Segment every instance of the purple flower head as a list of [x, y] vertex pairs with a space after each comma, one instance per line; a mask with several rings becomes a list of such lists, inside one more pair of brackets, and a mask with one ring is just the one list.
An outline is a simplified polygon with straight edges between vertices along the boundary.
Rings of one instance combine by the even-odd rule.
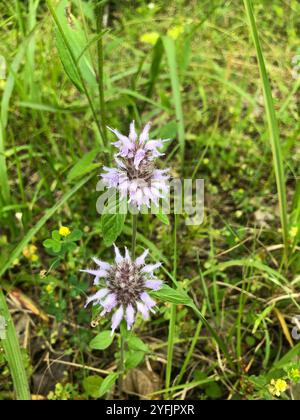
[[95, 305], [99, 304], [103, 309], [100, 315], [104, 315], [114, 310], [112, 317], [112, 334], [118, 327], [124, 317], [129, 331], [132, 327], [135, 320], [136, 313], [140, 312], [144, 319], [148, 318], [149, 312], [154, 312], [155, 301], [148, 294], [149, 290], [159, 290], [162, 286], [163, 282], [154, 276], [154, 271], [160, 267], [161, 263], [151, 264], [146, 265], [145, 260], [148, 254], [148, 249], [133, 261], [126, 247], [124, 258], [117, 247], [115, 245], [115, 263], [111, 265], [96, 258], [93, 259], [99, 268], [92, 270], [80, 270], [95, 276], [94, 285], [100, 285], [100, 278], [103, 279], [103, 285], [96, 293], [87, 299], [86, 306], [91, 302]]
[[160, 198], [164, 198], [169, 190], [169, 180], [168, 169], [160, 170], [155, 168], [154, 163], [155, 159], [163, 155], [160, 151], [165, 141], [160, 139], [156, 140], [149, 139], [150, 123], [146, 124], [140, 135], [136, 133], [134, 121], [130, 124], [130, 128], [128, 136], [123, 135], [117, 130], [109, 128], [116, 136], [118, 140], [112, 144], [119, 150], [115, 155], [116, 168], [110, 168], [104, 167], [105, 172], [101, 176], [106, 186], [110, 188], [118, 188], [121, 198], [129, 197], [128, 202], [139, 209], [144, 205], [150, 208], [152, 201], [157, 207]]

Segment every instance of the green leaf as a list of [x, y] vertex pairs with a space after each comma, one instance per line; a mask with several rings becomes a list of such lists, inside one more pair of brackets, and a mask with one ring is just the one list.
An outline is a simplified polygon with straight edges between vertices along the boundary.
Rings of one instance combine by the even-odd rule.
[[0, 183], [1, 187], [0, 194], [5, 204], [10, 202], [10, 188], [8, 180], [5, 148], [6, 136], [6, 129], [8, 121], [8, 115], [10, 107], [10, 102], [14, 87], [15, 83], [15, 78], [23, 61], [24, 54], [26, 53], [28, 47], [28, 43], [33, 35], [36, 33], [33, 30], [21, 43], [10, 65], [10, 71], [6, 81], [4, 89], [1, 95], [1, 108], [0, 123]]
[[[56, 44], [59, 56], [65, 71], [69, 78], [77, 88], [79, 90], [83, 93], [84, 90], [78, 69], [79, 68], [82, 75], [88, 86], [96, 90], [97, 86], [96, 76], [95, 75], [92, 64], [90, 63], [88, 51], [82, 54], [86, 46], [86, 36], [79, 22], [72, 15], [72, 24], [69, 23], [65, 11], [68, 4], [68, 0], [61, 0], [55, 10], [57, 22], [59, 26], [55, 30]], [[75, 58], [76, 62], [74, 62], [71, 52]]]
[[73, 241], [75, 242], [81, 239], [82, 235], [82, 231], [78, 229], [76, 229], [70, 233], [71, 234], [67, 236], [66, 240], [69, 241]]
[[100, 398], [101, 394], [100, 395], [100, 390], [103, 380], [104, 379], [99, 376], [92, 375], [94, 376], [89, 376], [83, 379], [83, 387], [87, 395], [93, 398]]
[[55, 240], [51, 239], [48, 239], [44, 241], [43, 244], [45, 248], [48, 248], [54, 250], [52, 251], [56, 253], [60, 252], [62, 245], [61, 243]]
[[52, 248], [53, 252], [58, 253], [61, 251], [62, 244], [59, 242], [53, 241], [53, 243]]
[[20, 400], [30, 400], [31, 397], [28, 382], [24, 361], [20, 347], [18, 337], [16, 333], [12, 318], [6, 303], [4, 295], [0, 287], [0, 314], [4, 317], [6, 329], [6, 338], [1, 340], [0, 341], [1, 345], [5, 352], [5, 356], [8, 363], [13, 381], [17, 399]]
[[298, 343], [290, 350], [278, 361], [274, 364], [270, 371], [271, 372], [273, 372], [275, 370], [281, 369], [293, 361], [298, 357], [299, 357], [300, 351], [300, 343]]
[[176, 290], [172, 288], [167, 285], [163, 285], [163, 286], [159, 291], [155, 292], [151, 292], [151, 295], [162, 301], [177, 304], [181, 304], [189, 306], [193, 304], [193, 302], [189, 296], [183, 291], [179, 289], [176, 289]]
[[125, 361], [126, 369], [130, 370], [138, 366], [143, 360], [145, 355], [145, 352], [143, 351], [129, 351], [126, 355], [126, 363]]
[[219, 399], [222, 395], [222, 391], [221, 388], [219, 384], [215, 382], [211, 383], [210, 383], [205, 390], [206, 395], [211, 398], [215, 399]]
[[176, 137], [177, 131], [178, 129], [176, 120], [169, 122], [159, 129], [159, 137], [161, 138], [168, 139], [172, 139]]
[[61, 237], [58, 230], [54, 230], [52, 233], [52, 235], [51, 235], [53, 240], [56, 241], [60, 242], [61, 238]]
[[147, 95], [146, 93], [147, 98], [151, 98], [154, 88], [156, 82], [160, 74], [160, 67], [163, 55], [164, 49], [163, 51], [163, 46], [161, 38], [159, 38], [155, 45], [153, 49], [151, 66], [150, 67], [150, 71], [148, 84]]
[[156, 214], [156, 217], [163, 223], [167, 225], [170, 225], [170, 222], [168, 217], [164, 212], [163, 214], [160, 210], [160, 212]]
[[115, 383], [119, 375], [118, 373], [113, 373], [109, 375], [103, 380], [103, 381], [100, 388], [99, 395], [100, 393], [99, 397], [103, 396], [105, 394], [110, 390], [111, 390]]
[[109, 347], [112, 343], [114, 338], [111, 334], [111, 331], [102, 331], [102, 332], [92, 339], [89, 345], [90, 345], [91, 349], [98, 350], [103, 350]]
[[105, 246], [111, 246], [122, 232], [125, 221], [126, 215], [124, 214], [118, 214], [120, 213], [112, 214], [104, 213], [101, 218], [101, 225], [104, 242]]
[[165, 35], [162, 39], [166, 54], [168, 63], [171, 82], [173, 99], [175, 108], [176, 119], [178, 123], [177, 125], [178, 139], [180, 144], [182, 165], [184, 161], [185, 145], [185, 132], [183, 111], [182, 106], [181, 93], [181, 89], [177, 66], [176, 53], [175, 43], [173, 39]]
[[76, 68], [73, 64], [73, 59], [72, 61], [71, 55], [66, 45], [63, 37], [60, 31], [56, 28], [55, 33], [56, 45], [60, 59], [65, 71], [69, 78], [77, 88], [79, 91], [83, 92], [83, 87], [79, 76]]
[[77, 245], [73, 242], [65, 242], [62, 247], [63, 251], [68, 252], [73, 252], [77, 247]]
[[253, 4], [251, 0], [244, 0], [245, 8], [249, 23], [250, 30], [255, 47], [262, 84], [266, 114], [269, 130], [269, 137], [273, 158], [273, 164], [276, 180], [281, 223], [283, 240], [285, 249], [285, 254], [286, 264], [289, 251], [289, 242], [288, 219], [287, 203], [286, 184], [285, 165], [279, 131], [279, 126], [275, 110], [274, 102], [272, 94], [272, 90], [265, 63], [263, 51], [262, 49], [255, 18]]
[[46, 248], [52, 248], [52, 243], [55, 242], [51, 239], [47, 239], [43, 241], [43, 246]]
[[100, 166], [100, 164], [98, 164], [92, 163], [98, 153], [98, 150], [93, 150], [83, 156], [72, 168], [69, 173], [67, 177], [68, 181], [71, 181], [81, 176], [93, 171], [96, 168]]
[[254, 323], [254, 328], [253, 326], [252, 334], [255, 334], [259, 327], [261, 323], [268, 315], [274, 308], [274, 303], [266, 308], [259, 314], [258, 315]]
[[128, 346], [130, 350], [142, 351], [143, 352], [148, 352], [149, 350], [148, 346], [138, 337], [133, 335], [134, 336], [129, 337], [127, 341]]

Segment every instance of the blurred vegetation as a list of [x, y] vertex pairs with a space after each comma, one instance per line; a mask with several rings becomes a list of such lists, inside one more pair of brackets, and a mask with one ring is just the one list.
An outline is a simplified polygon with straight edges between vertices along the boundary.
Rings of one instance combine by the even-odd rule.
[[[224, 399], [299, 398], [300, 343], [292, 337], [293, 318], [299, 314], [300, 280], [299, 238], [300, 214], [299, 153], [300, 124], [299, 120], [300, 52], [300, 3], [296, 0], [254, 0], [253, 4], [279, 125], [286, 181], [289, 240], [288, 264], [283, 265], [283, 247], [275, 177], [258, 65], [242, 1], [107, 1], [103, 7], [102, 41], [103, 47], [103, 90], [106, 112], [100, 109], [97, 43], [99, 39], [93, 0], [54, 1], [74, 43], [86, 84], [98, 122], [78, 78], [61, 58], [66, 53], [46, 3], [38, 0], [4, 0], [0, 6], [0, 54], [7, 64], [6, 77], [1, 80], [0, 199], [0, 248], [1, 286], [5, 292], [19, 338], [33, 398], [66, 399], [84, 399], [116, 396], [113, 387], [106, 387], [110, 394], [99, 392], [107, 374], [116, 371], [117, 339], [110, 349], [92, 350], [90, 343], [97, 333], [109, 329], [109, 320], [101, 318], [95, 328], [90, 328], [91, 312], [83, 308], [90, 279], [77, 271], [88, 266], [93, 255], [108, 261], [112, 259], [111, 250], [104, 242], [100, 216], [96, 213], [96, 186], [102, 165], [110, 159], [110, 143], [114, 137], [104, 129], [106, 124], [126, 133], [131, 120], [135, 118], [138, 128], [151, 119], [153, 123], [153, 137], [170, 138], [162, 166], [171, 167], [172, 175], [205, 179], [205, 220], [200, 226], [186, 226], [185, 215], [179, 217], [177, 281], [192, 298], [217, 333], [227, 345], [235, 367], [230, 367], [208, 330], [187, 306], [177, 306], [171, 389], [167, 392], [171, 398]], [[149, 322], [138, 321], [135, 331], [147, 348], [132, 353], [131, 372], [125, 383], [126, 396], [137, 399], [140, 394], [162, 399], [166, 394], [164, 381], [167, 358], [167, 342], [171, 305], [165, 302]], [[164, 224], [155, 216], [139, 218], [138, 251], [149, 246], [153, 257], [159, 256], [170, 273], [173, 268], [173, 216], [170, 224]], [[0, 350], [0, 399], [13, 399], [12, 384], [4, 353]], [[117, 242], [129, 245], [131, 231], [128, 219]], [[61, 226], [69, 227], [72, 236], [58, 234]], [[161, 275], [168, 284], [169, 277], [162, 271]], [[190, 359], [186, 361], [187, 349], [191, 349]]]

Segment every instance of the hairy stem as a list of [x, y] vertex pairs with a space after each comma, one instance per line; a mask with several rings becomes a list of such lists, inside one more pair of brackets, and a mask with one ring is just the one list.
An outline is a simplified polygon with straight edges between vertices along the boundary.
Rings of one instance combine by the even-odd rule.
[[133, 261], [135, 259], [136, 251], [136, 247], [137, 229], [137, 214], [133, 214], [132, 219], [132, 244], [131, 251]]
[[[165, 380], [166, 385], [166, 389], [170, 389], [172, 369], [173, 355], [175, 335], [176, 319], [176, 304], [172, 304], [171, 308], [169, 326], [168, 344], [167, 353], [166, 382]], [[175, 214], [174, 229], [174, 236], [173, 240], [174, 244], [173, 271], [173, 277], [176, 278], [177, 274], [177, 230], [178, 216], [179, 215]]]
[[123, 333], [121, 328], [121, 333], [120, 352], [120, 367], [119, 365], [120, 372], [118, 384], [119, 390], [119, 398], [122, 399], [123, 397], [123, 377], [125, 370], [125, 337]]

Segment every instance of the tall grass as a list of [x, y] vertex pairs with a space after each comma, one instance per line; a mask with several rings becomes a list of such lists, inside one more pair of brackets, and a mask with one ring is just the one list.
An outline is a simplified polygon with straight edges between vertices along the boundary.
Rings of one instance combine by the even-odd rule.
[[106, 108], [104, 90], [104, 71], [103, 42], [102, 32], [103, 30], [103, 11], [104, 5], [107, 1], [101, 2], [95, 0], [95, 13], [96, 17], [97, 37], [97, 52], [98, 58], [97, 56], [98, 68], [98, 89], [99, 97], [100, 113], [102, 132], [104, 143], [106, 145], [108, 144], [107, 135], [107, 123]]
[[1, 103], [0, 126], [0, 178], [1, 192], [2, 200], [4, 204], [9, 204], [11, 195], [8, 178], [5, 152], [6, 132], [8, 122], [10, 102], [14, 87], [15, 83], [15, 76], [18, 72], [25, 54], [28, 41], [30, 39], [30, 35], [21, 43], [10, 67], [10, 70], [6, 82], [4, 91], [2, 97]]
[[[2, 204], [6, 205], [10, 204], [11, 198], [7, 169], [5, 153], [5, 149], [6, 131], [8, 123], [9, 113], [9, 106], [15, 83], [15, 78], [21, 65], [34, 30], [32, 26], [28, 36], [24, 37], [21, 43], [10, 67], [10, 71], [6, 82], [1, 104], [0, 127], [0, 181], [1, 189], [0, 202], [2, 196]], [[4, 317], [6, 324], [5, 337], [2, 341], [3, 347], [10, 371], [13, 380], [16, 397], [19, 400], [30, 400], [30, 395], [27, 377], [23, 361], [23, 357], [14, 325], [13, 321], [11, 316], [0, 284], [0, 314]], [[0, 270], [0, 278], [2, 278], [6, 270], [4, 266]], [[13, 260], [13, 259], [6, 262], [7, 269]], [[17, 12], [19, 6], [17, 1]], [[20, 251], [21, 254], [23, 247]]]
[[[166, 375], [166, 379], [165, 383], [166, 389], [169, 389], [171, 384], [171, 379], [173, 359], [174, 345], [175, 340], [176, 318], [177, 308], [175, 304], [171, 304], [170, 314], [169, 329], [168, 335], [167, 358]], [[173, 254], [173, 276], [176, 280], [177, 276], [178, 253], [177, 240], [177, 234], [178, 216], [179, 215], [175, 214], [174, 223], [173, 246], [174, 247]]]
[[65, 56], [61, 57], [63, 64], [67, 62], [68, 58], [72, 59], [71, 60], [72, 70], [76, 76], [79, 80], [82, 88], [87, 99], [96, 125], [103, 140], [105, 139], [102, 127], [97, 114], [93, 99], [89, 91], [89, 89], [78, 61], [78, 57], [75, 55], [74, 48], [71, 44], [69, 39], [67, 35], [67, 27], [64, 27], [63, 21], [59, 17], [55, 9], [51, 0], [46, 0], [47, 5], [51, 14], [56, 25], [62, 41], [64, 45], [69, 56]]
[[289, 244], [288, 221], [285, 177], [284, 164], [280, 140], [278, 123], [275, 110], [270, 83], [261, 46], [253, 8], [252, 0], [244, 0], [244, 4], [248, 20], [251, 33], [255, 47], [260, 72], [265, 103], [265, 107], [269, 130], [271, 149], [272, 147], [273, 161], [273, 166], [276, 178], [279, 205], [283, 240], [284, 246], [284, 257], [286, 265], [288, 264]]
[[8, 364], [12, 378], [14, 386], [16, 397], [19, 400], [30, 400], [30, 394], [27, 376], [26, 371], [24, 366], [23, 357], [20, 347], [18, 339], [12, 318], [8, 309], [4, 295], [0, 288], [0, 313], [4, 318], [6, 322], [6, 328], [5, 333], [6, 337], [2, 340], [2, 344]]
[[[90, 253], [108, 252], [101, 242], [101, 227], [89, 211], [94, 205], [94, 198], [86, 198], [82, 207], [79, 195], [73, 209], [67, 204], [87, 183], [103, 163], [94, 164], [98, 152], [107, 151], [106, 123], [121, 127], [134, 117], [139, 125], [149, 119], [153, 120], [159, 137], [178, 138], [178, 144], [168, 143], [165, 164], [180, 173], [173, 156], [178, 157], [186, 176], [193, 167], [192, 178], [205, 176], [209, 216], [201, 227], [188, 227], [181, 230], [176, 216], [173, 235], [154, 218], [139, 221], [139, 231], [126, 224], [121, 235], [132, 241], [133, 255], [136, 241], [150, 249], [151, 255], [163, 262], [163, 272], [174, 293], [184, 297], [184, 304], [174, 301], [161, 308], [151, 324], [143, 324], [143, 331], [155, 336], [148, 361], [156, 360], [155, 348], [165, 349], [166, 367], [163, 388], [150, 395], [177, 398], [177, 394], [203, 397], [206, 385], [218, 383], [232, 397], [248, 380], [247, 374], [264, 374], [282, 365], [281, 356], [285, 350], [284, 335], [279, 336], [278, 329], [284, 330], [274, 315], [273, 308], [279, 301], [281, 314], [290, 316], [291, 304], [299, 311], [297, 277], [292, 283], [288, 280], [297, 262], [299, 233], [289, 239], [288, 223], [298, 227], [300, 218], [300, 190], [298, 182], [289, 221], [287, 211], [284, 160], [272, 93], [251, 0], [243, 0], [255, 47], [261, 78], [279, 202], [285, 260], [292, 270], [283, 273], [277, 259], [280, 237], [261, 226], [259, 239], [253, 221], [253, 214], [260, 202], [250, 201], [255, 193], [268, 191], [269, 179], [261, 192], [261, 184], [246, 172], [257, 165], [256, 153], [262, 145], [253, 141], [249, 127], [253, 123], [261, 138], [264, 128], [260, 115], [256, 118], [251, 115], [258, 102], [252, 91], [256, 89], [250, 74], [256, 64], [247, 64], [241, 58], [249, 42], [237, 36], [243, 29], [232, 3], [226, 2], [207, 13], [212, 2], [206, 1], [198, 9], [201, 13], [176, 41], [166, 35], [171, 18], [164, 19], [164, 6], [158, 20], [119, 8], [104, 43], [102, 22], [104, 1], [92, 0], [87, 11], [85, 1], [73, 0], [73, 10], [82, 14], [78, 18], [70, 13], [70, 25], [66, 25], [55, 0], [47, 0], [48, 9], [38, 0], [16, 1], [14, 15], [19, 44], [15, 49], [1, 103], [0, 136], [0, 217], [5, 221], [4, 234], [11, 229], [0, 266], [1, 282], [8, 274], [15, 282], [22, 281], [22, 292], [31, 294], [30, 282], [47, 263], [48, 257], [44, 253], [33, 274], [24, 259], [12, 269], [15, 260], [22, 257], [22, 250], [35, 238], [40, 243], [51, 219], [55, 225], [72, 216], [72, 223], [87, 226], [87, 243], [82, 242], [80, 252], [67, 257], [57, 275], [65, 276], [68, 269], [76, 276], [76, 269]], [[0, 289], [0, 313], [7, 321], [7, 338], [3, 344], [17, 399], [31, 399], [23, 354], [4, 294]], [[289, 118], [283, 133], [286, 139], [291, 134], [286, 150], [294, 144], [296, 115], [288, 115], [299, 87], [297, 80], [286, 96], [277, 115], [282, 120]], [[54, 53], [46, 58], [41, 54], [45, 49], [36, 33], [36, 22], [50, 38], [54, 26], [61, 48], [56, 50], [68, 77], [63, 78], [63, 68], [53, 59], [57, 54], [52, 41], [44, 43]], [[159, 31], [159, 41], [152, 47], [139, 42], [140, 31]], [[83, 26], [86, 38], [82, 46], [75, 45], [77, 28], [72, 33], [72, 19]], [[57, 292], [64, 293], [64, 299], [73, 305], [72, 295], [58, 281]], [[92, 362], [113, 365], [108, 352]], [[267, 163], [262, 155], [257, 173], [262, 178]], [[90, 353], [80, 352], [82, 366], [90, 362]], [[240, 187], [247, 190], [242, 199], [232, 199]], [[22, 224], [17, 224], [13, 214], [23, 212]], [[281, 83], [278, 88], [283, 95], [288, 89], [288, 83]], [[246, 168], [240, 180], [236, 172], [243, 164]], [[80, 299], [74, 306], [74, 315], [83, 305]], [[235, 208], [243, 210], [241, 219], [235, 218]], [[39, 180], [31, 185], [31, 174], [38, 175]], [[87, 333], [88, 325], [84, 320], [79, 326]], [[276, 67], [276, 77], [280, 80], [282, 69]], [[246, 149], [245, 134], [249, 136], [250, 149]], [[263, 287], [270, 292], [267, 298], [260, 292]], [[286, 355], [285, 361], [297, 355], [296, 351]], [[272, 29], [265, 21], [260, 30]], [[267, 200], [268, 211], [272, 212], [272, 200]], [[43, 288], [35, 283], [37, 297]], [[85, 73], [87, 60], [92, 73]], [[89, 25], [97, 30], [93, 37]], [[14, 90], [18, 99], [12, 103]], [[165, 129], [173, 135], [159, 133]], [[233, 25], [224, 22], [225, 15]], [[293, 173], [292, 158], [289, 167]], [[184, 115], [183, 99], [187, 110]], [[9, 287], [5, 278], [5, 291]], [[55, 203], [56, 192], [60, 199]], [[76, 384], [82, 379], [79, 373]]]
[[176, 118], [177, 126], [178, 139], [180, 147], [181, 164], [183, 169], [184, 165], [185, 149], [185, 138], [184, 119], [182, 106], [181, 93], [181, 87], [178, 74], [175, 43], [173, 39], [167, 36], [163, 37], [163, 43], [164, 45], [168, 63], [172, 89], [173, 101], [174, 101]]

